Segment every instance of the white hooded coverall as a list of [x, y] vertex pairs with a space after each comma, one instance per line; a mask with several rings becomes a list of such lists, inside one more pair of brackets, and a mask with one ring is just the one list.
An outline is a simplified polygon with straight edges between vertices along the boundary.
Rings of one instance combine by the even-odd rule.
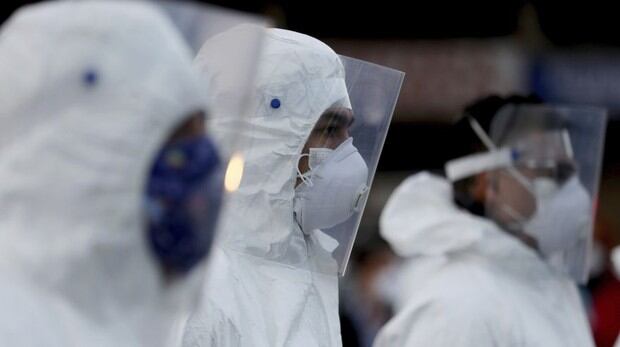
[[396, 304], [396, 314], [380, 331], [373, 345], [377, 347], [398, 346], [447, 346], [572, 347], [594, 346], [590, 330], [575, 284], [569, 278], [555, 270], [523, 243], [500, 229], [496, 224], [457, 208], [452, 201], [452, 187], [446, 180], [426, 173], [411, 176], [399, 186], [388, 201], [380, 220], [381, 233], [397, 254], [407, 259], [397, 284], [400, 294]]
[[[230, 198], [222, 213], [218, 239], [209, 268], [202, 304], [189, 321], [184, 338], [184, 346], [250, 346], [255, 347], [314, 346], [341, 346], [341, 341], [338, 308], [338, 282], [336, 265], [323, 242], [327, 237], [317, 230], [305, 236], [294, 219], [293, 210], [297, 165], [303, 147], [314, 125], [324, 111], [332, 105], [350, 107], [345, 81], [344, 68], [338, 56], [325, 44], [308, 36], [284, 30], [272, 29], [266, 31], [264, 48], [255, 83], [257, 94], [251, 108], [252, 112], [246, 125], [209, 124], [212, 130], [220, 136], [231, 131], [241, 134], [246, 166], [240, 188]], [[333, 261], [333, 273], [316, 271]], [[199, 55], [196, 64], [208, 66]], [[225, 34], [217, 39], [226, 41]]]
[[163, 275], [148, 246], [143, 207], [147, 176], [155, 156], [172, 131], [192, 112], [204, 108], [197, 79], [191, 65], [192, 53], [166, 17], [146, 3], [114, 1], [60, 1], [28, 6], [20, 10], [3, 26], [0, 36], [0, 209], [0, 346], [177, 346], [190, 307], [194, 306], [200, 291], [203, 271], [196, 271], [170, 282], [164, 282]]

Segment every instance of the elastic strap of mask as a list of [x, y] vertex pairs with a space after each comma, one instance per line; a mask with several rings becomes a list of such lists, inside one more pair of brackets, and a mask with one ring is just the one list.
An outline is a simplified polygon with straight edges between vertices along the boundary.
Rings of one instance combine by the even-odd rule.
[[524, 227], [523, 226], [527, 221], [528, 220], [524, 216], [509, 205], [504, 203], [500, 203], [500, 207], [504, 213], [505, 213], [515, 221], [507, 225], [507, 229], [520, 230]]
[[309, 157], [309, 154], [305, 153], [300, 155], [297, 161], [296, 169], [297, 173], [297, 177], [305, 184], [310, 187], [314, 186], [310, 177], [310, 170], [305, 173], [303, 173], [300, 171], [298, 163], [304, 157]]

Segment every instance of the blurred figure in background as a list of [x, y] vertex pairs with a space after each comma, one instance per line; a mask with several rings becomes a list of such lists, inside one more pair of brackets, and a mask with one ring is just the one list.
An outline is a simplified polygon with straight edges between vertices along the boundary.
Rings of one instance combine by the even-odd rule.
[[397, 314], [379, 333], [375, 346], [593, 346], [592, 338], [575, 283], [585, 281], [588, 273], [587, 259], [591, 243], [593, 207], [592, 197], [596, 195], [606, 117], [604, 111], [591, 108], [558, 108], [532, 103], [526, 98], [503, 99], [491, 97], [468, 108], [460, 126], [475, 134], [483, 151], [448, 162], [446, 173], [452, 184], [444, 178], [427, 173], [415, 174], [399, 186], [389, 200], [381, 217], [381, 233], [399, 255], [409, 259], [401, 273]]
[[[398, 277], [401, 260], [382, 239], [378, 239], [378, 232], [377, 237], [370, 240], [361, 245], [356, 245], [356, 256], [352, 261], [351, 268], [348, 272], [346, 279], [341, 286], [341, 322], [343, 326], [343, 345], [349, 347], [358, 346], [371, 347], [378, 330], [393, 316], [393, 307], [398, 291]], [[344, 330], [345, 322], [349, 322], [349, 330]]]
[[205, 135], [205, 107], [202, 87], [191, 66], [192, 53], [171, 22], [151, 4], [138, 2], [60, 1], [23, 7], [3, 26], [0, 36], [0, 239], [0, 313], [0, 346], [178, 346], [183, 324], [191, 308], [196, 304], [218, 213], [222, 184], [218, 151]]

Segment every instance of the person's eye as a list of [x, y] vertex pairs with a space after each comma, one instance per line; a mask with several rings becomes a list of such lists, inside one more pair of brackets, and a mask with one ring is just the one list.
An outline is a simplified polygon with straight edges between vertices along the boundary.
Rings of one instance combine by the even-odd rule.
[[334, 126], [330, 126], [325, 129], [325, 132], [330, 136], [334, 135], [338, 130], [338, 127]]

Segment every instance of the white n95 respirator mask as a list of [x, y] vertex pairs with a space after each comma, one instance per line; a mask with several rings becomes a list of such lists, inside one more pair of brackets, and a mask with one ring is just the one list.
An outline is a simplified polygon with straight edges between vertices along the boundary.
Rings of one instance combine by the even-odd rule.
[[512, 228], [520, 230], [535, 239], [539, 252], [546, 258], [550, 258], [556, 253], [570, 249], [587, 238], [592, 219], [590, 204], [591, 199], [587, 191], [580, 183], [579, 178], [575, 175], [562, 184], [550, 178], [540, 177], [529, 180], [514, 170], [510, 170], [514, 178], [535, 198], [536, 208], [534, 214], [529, 217], [525, 217], [504, 203], [500, 208], [515, 219]]
[[345, 221], [362, 208], [364, 198], [368, 190], [368, 167], [355, 146], [353, 146], [353, 138], [349, 138], [333, 150], [326, 148], [310, 148], [308, 153], [309, 171], [299, 175], [302, 181], [295, 190], [294, 207], [294, 217], [304, 233], [309, 233], [313, 230], [332, 227]]
[[592, 220], [589, 194], [581, 184], [577, 176], [574, 176], [560, 186], [551, 179], [540, 178], [533, 180], [531, 190], [535, 197], [537, 206], [535, 213], [523, 226], [523, 231], [536, 239], [538, 248], [542, 255], [548, 257], [559, 251], [567, 250], [587, 237]]

